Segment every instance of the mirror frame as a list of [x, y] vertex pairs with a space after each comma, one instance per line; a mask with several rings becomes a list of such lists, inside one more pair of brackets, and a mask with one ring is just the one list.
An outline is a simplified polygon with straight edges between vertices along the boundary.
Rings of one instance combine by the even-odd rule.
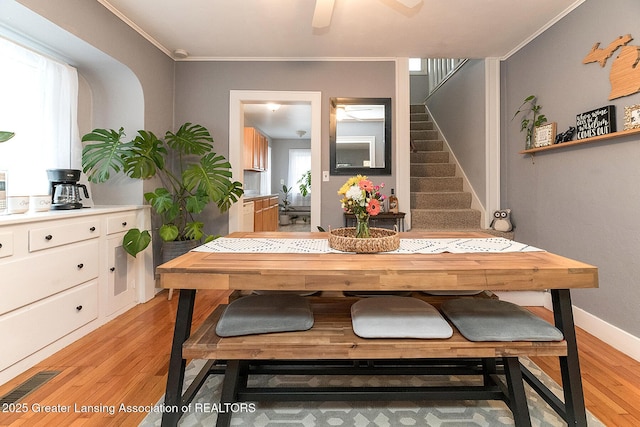
[[[391, 135], [392, 124], [391, 103], [391, 98], [332, 98], [330, 100], [330, 131], [329, 135], [330, 149], [330, 170], [331, 175], [392, 175], [391, 160], [391, 148], [392, 144]], [[336, 127], [337, 123], [336, 114], [337, 105], [345, 105], [383, 105], [385, 108], [385, 123], [384, 136], [385, 140], [384, 155], [385, 166], [381, 168], [370, 168], [362, 167], [338, 168], [336, 162], [337, 156]]]

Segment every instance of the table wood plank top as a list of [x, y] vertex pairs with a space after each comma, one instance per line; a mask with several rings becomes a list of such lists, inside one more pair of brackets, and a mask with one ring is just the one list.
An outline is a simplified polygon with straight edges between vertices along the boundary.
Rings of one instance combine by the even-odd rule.
[[[391, 254], [386, 253], [366, 254], [342, 253], [291, 254], [287, 253], [224, 253], [190, 252], [158, 267], [161, 286], [168, 289], [281, 290], [313, 291], [361, 290], [532, 290], [598, 287], [598, 272], [597, 267], [548, 252], [487, 253]], [[237, 232], [227, 236], [231, 238], [326, 239], [328, 233], [312, 232]], [[477, 232], [415, 232], [401, 233], [401, 238], [431, 239], [440, 238], [484, 238], [493, 236]]]

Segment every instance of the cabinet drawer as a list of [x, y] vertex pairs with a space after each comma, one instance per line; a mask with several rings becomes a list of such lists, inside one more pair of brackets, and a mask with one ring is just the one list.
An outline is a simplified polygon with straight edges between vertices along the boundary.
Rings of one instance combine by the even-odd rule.
[[46, 252], [3, 264], [2, 269], [2, 280], [0, 280], [0, 314], [13, 310], [98, 277], [99, 269], [99, 244], [98, 240], [82, 243], [62, 248], [55, 249]]
[[84, 325], [97, 318], [98, 312], [98, 285], [96, 280], [86, 284], [0, 317], [0, 335], [2, 339], [2, 351], [0, 355], [0, 371]]
[[107, 222], [107, 234], [112, 234], [127, 231], [132, 228], [136, 228], [136, 216], [135, 212], [131, 212], [126, 214], [110, 217]]
[[13, 241], [14, 237], [12, 232], [2, 232], [0, 235], [0, 258], [7, 257], [13, 255]]
[[90, 239], [99, 237], [100, 233], [100, 225], [99, 218], [80, 222], [71, 222], [64, 224], [49, 225], [45, 227], [32, 229], [29, 232], [29, 251], [32, 252]]

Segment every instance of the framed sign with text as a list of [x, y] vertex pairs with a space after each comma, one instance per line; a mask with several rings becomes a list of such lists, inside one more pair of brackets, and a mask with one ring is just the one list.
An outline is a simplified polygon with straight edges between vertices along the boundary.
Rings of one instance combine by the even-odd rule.
[[576, 126], [577, 130], [576, 135], [578, 140], [608, 134], [616, 131], [616, 126], [615, 105], [609, 105], [597, 109], [579, 114], [576, 117]]
[[535, 128], [534, 133], [534, 147], [542, 147], [554, 144], [556, 133], [556, 123], [554, 122], [548, 124], [542, 125]]

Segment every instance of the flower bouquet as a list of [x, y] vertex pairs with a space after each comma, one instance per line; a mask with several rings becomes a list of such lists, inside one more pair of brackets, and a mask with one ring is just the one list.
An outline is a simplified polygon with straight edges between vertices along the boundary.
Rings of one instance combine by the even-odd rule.
[[381, 211], [381, 204], [386, 198], [380, 191], [384, 184], [375, 185], [365, 176], [358, 175], [348, 179], [338, 192], [341, 197], [341, 205], [345, 212], [354, 214], [356, 221], [356, 227], [342, 228], [330, 231], [329, 240], [330, 247], [347, 252], [366, 253], [371, 253], [395, 250], [399, 247], [399, 237], [397, 231], [375, 228], [369, 228], [369, 217], [378, 215]]
[[379, 214], [381, 210], [381, 204], [386, 197], [380, 193], [380, 189], [384, 187], [384, 184], [374, 185], [366, 176], [358, 175], [348, 179], [338, 192], [342, 197], [341, 204], [344, 211], [355, 215], [356, 219], [356, 238], [370, 238], [369, 220], [370, 216], [374, 216]]

